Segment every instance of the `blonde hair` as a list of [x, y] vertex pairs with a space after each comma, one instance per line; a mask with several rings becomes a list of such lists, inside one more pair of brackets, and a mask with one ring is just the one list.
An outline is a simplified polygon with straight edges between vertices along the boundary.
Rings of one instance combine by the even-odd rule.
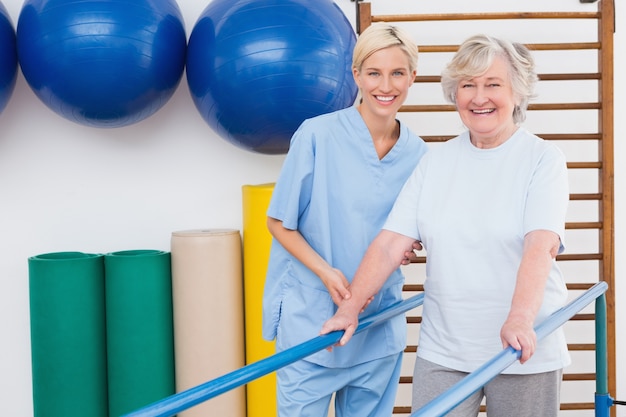
[[457, 52], [441, 74], [441, 81], [444, 97], [450, 102], [456, 104], [456, 93], [459, 82], [466, 79], [476, 77], [485, 73], [493, 63], [494, 58], [501, 57], [508, 63], [510, 77], [513, 93], [517, 102], [512, 115], [515, 124], [525, 121], [528, 103], [534, 96], [534, 89], [537, 81], [534, 60], [530, 52], [524, 45], [482, 34], [471, 37], [464, 41]]
[[353, 57], [352, 68], [360, 71], [363, 63], [367, 58], [377, 51], [394, 46], [398, 46], [406, 55], [409, 61], [409, 70], [412, 72], [416, 70], [418, 57], [418, 47], [407, 32], [395, 26], [385, 23], [375, 23], [367, 28], [362, 32], [357, 40], [353, 53]]

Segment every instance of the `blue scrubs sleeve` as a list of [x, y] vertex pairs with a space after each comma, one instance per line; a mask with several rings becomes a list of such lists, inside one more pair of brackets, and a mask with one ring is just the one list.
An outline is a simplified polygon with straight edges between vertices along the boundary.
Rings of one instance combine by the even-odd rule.
[[287, 155], [277, 182], [273, 191], [271, 200], [267, 211], [267, 215], [282, 221], [285, 228], [293, 230], [298, 229], [298, 219], [310, 202], [314, 165], [313, 132], [308, 128], [309, 124], [306, 120], [295, 133], [291, 140], [290, 149]]

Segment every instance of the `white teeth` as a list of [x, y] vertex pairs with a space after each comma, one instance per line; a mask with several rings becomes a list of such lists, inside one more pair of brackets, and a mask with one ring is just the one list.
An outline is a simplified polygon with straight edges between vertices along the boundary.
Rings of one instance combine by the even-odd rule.
[[494, 109], [485, 109], [481, 110], [472, 110], [473, 113], [480, 114], [485, 114], [490, 113], [494, 111]]
[[387, 101], [391, 101], [395, 98], [392, 96], [376, 96], [377, 100], [382, 101], [389, 102]]

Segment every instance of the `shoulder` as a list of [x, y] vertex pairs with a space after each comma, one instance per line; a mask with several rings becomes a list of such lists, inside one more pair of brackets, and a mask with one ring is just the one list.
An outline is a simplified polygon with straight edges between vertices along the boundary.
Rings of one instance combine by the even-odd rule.
[[407, 129], [407, 135], [408, 139], [407, 142], [410, 147], [412, 147], [412, 150], [421, 153], [419, 154], [424, 154], [428, 150], [428, 146], [424, 140], [418, 135]]
[[439, 157], [442, 156], [447, 155], [452, 152], [456, 152], [463, 147], [464, 142], [469, 142], [469, 132], [464, 132], [459, 135], [444, 141], [440, 143], [434, 144], [430, 153], [432, 153], [434, 158], [435, 156]]
[[552, 159], [565, 160], [565, 156], [562, 150], [554, 142], [548, 141], [532, 133], [525, 129], [520, 128], [518, 132], [521, 140], [517, 142], [522, 146], [528, 147], [532, 150], [533, 154]]
[[342, 120], [355, 118], [358, 113], [354, 107], [350, 107], [322, 114], [304, 120], [302, 125], [311, 125], [318, 126]]
[[351, 108], [347, 108], [327, 113], [321, 114], [304, 120], [295, 132], [294, 136], [318, 136], [322, 135], [326, 132], [331, 132], [335, 131], [346, 124], [353, 117]]
[[344, 133], [354, 131], [354, 115], [359, 113], [352, 107], [347, 108], [315, 116], [304, 120], [293, 135], [290, 144], [290, 148], [302, 148], [311, 150], [316, 149], [320, 146], [332, 146], [336, 141], [336, 137], [343, 137], [348, 136]]

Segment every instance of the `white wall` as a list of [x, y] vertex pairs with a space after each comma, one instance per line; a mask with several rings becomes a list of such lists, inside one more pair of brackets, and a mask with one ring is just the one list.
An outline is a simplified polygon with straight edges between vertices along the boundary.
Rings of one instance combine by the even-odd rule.
[[[14, 93], [0, 118], [0, 340], [0, 415], [32, 416], [27, 258], [37, 254], [67, 250], [100, 253], [130, 249], [154, 249], [169, 250], [171, 231], [195, 228], [241, 228], [241, 186], [275, 181], [284, 156], [268, 156], [240, 150], [214, 134], [198, 113], [192, 101], [184, 78], [171, 100], [154, 116], [132, 126], [116, 129], [98, 129], [81, 126], [59, 117], [41, 103], [30, 89], [20, 72]], [[626, 266], [619, 254], [625, 247], [626, 217], [620, 215], [626, 205], [624, 182], [626, 175], [626, 120], [622, 116], [626, 111], [626, 99], [618, 93], [625, 89], [626, 49], [626, 7], [617, 7], [615, 104], [616, 108], [616, 259], [617, 327], [622, 329], [626, 321], [624, 304], [619, 303], [626, 295], [626, 286], [620, 282]], [[178, 0], [189, 33], [208, 1]], [[618, 364], [618, 393], [613, 393], [616, 399], [626, 400], [626, 356], [620, 356]], [[16, 26], [22, 0], [2, 0]], [[354, 23], [354, 3], [349, 0], [336, 1]], [[467, 8], [471, 3], [459, 0], [447, 0], [446, 6]], [[618, 352], [626, 350], [626, 337], [618, 331]], [[561, 4], [566, 2], [578, 4], [578, 0], [557, 0]], [[481, 2], [498, 7], [499, 1]], [[626, 416], [626, 406], [617, 415]], [[409, 0], [397, 0], [407, 4]]]

